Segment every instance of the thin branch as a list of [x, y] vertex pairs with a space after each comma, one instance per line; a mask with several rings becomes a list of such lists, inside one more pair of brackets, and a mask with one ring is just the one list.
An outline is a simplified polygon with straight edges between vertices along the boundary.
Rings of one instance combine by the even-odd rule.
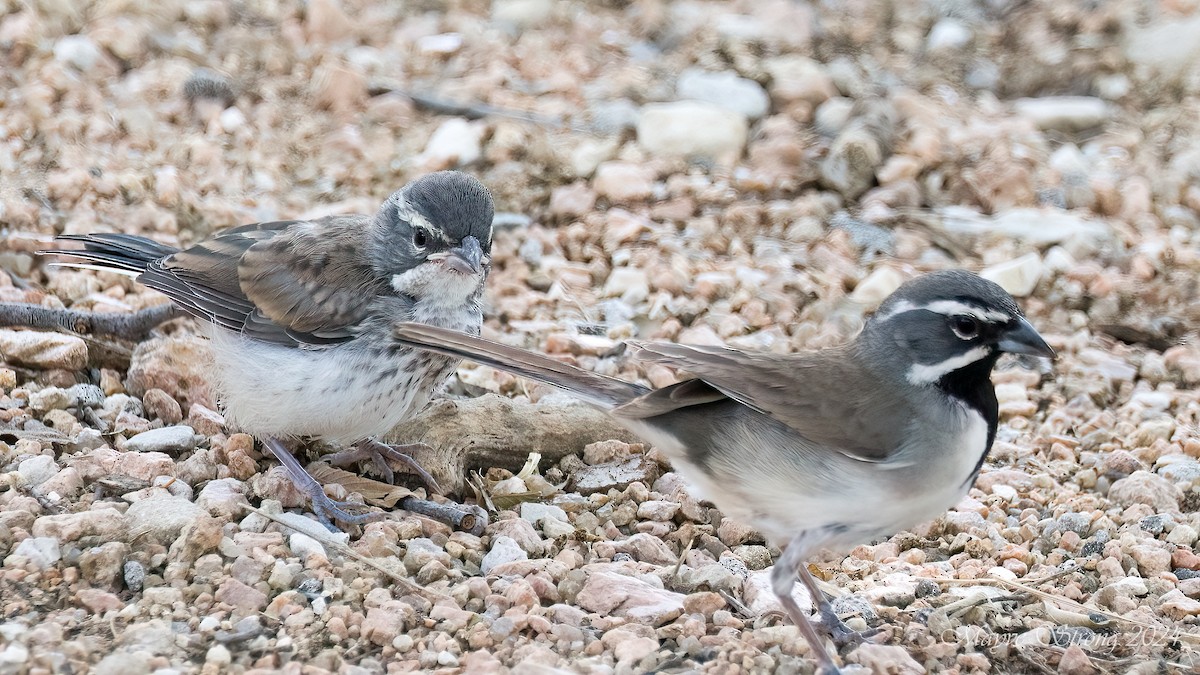
[[67, 331], [82, 335], [98, 335], [113, 336], [135, 341], [144, 337], [159, 324], [183, 314], [174, 304], [168, 303], [155, 306], [131, 313], [97, 313], [77, 310], [49, 308], [38, 305], [22, 303], [0, 303], [0, 326], [21, 327]]

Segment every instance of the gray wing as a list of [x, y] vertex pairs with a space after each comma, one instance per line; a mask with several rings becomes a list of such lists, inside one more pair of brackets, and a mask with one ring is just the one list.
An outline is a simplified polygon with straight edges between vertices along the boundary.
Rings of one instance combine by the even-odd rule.
[[786, 356], [749, 353], [726, 348], [657, 343], [630, 343], [634, 357], [686, 371], [697, 378], [659, 389], [614, 410], [614, 415], [644, 419], [684, 407], [713, 402], [727, 397], [772, 418], [789, 427], [815, 445], [824, 446], [863, 461], [881, 462], [896, 450], [894, 420], [912, 419], [906, 402], [880, 394], [869, 373], [858, 367], [847, 349]]
[[194, 246], [151, 263], [138, 281], [167, 295], [187, 311], [223, 327], [259, 340], [289, 347], [320, 347], [350, 340], [386, 281], [379, 279], [358, 254], [361, 235], [365, 234], [366, 218], [361, 216], [336, 216], [313, 221], [282, 221], [253, 224], [226, 230]]

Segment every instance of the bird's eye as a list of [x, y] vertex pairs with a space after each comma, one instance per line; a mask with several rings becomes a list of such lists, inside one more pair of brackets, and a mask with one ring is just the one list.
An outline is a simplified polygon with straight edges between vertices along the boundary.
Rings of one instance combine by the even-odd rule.
[[980, 330], [980, 325], [979, 320], [974, 317], [963, 315], [959, 315], [952, 318], [952, 328], [957, 336], [965, 340], [970, 340], [978, 337]]
[[413, 240], [414, 244], [417, 248], [422, 249], [426, 247], [428, 243], [428, 235], [422, 228], [416, 228], [414, 233]]

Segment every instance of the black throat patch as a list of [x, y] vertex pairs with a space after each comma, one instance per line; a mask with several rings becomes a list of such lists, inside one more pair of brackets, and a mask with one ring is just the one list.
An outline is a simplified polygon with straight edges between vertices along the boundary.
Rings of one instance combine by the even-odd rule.
[[994, 351], [988, 356], [944, 376], [938, 381], [937, 386], [948, 395], [960, 401], [983, 416], [987, 426], [987, 438], [985, 447], [979, 458], [967, 484], [973, 483], [978, 474], [995, 438], [998, 425], [998, 403], [990, 376], [994, 366], [999, 357], [999, 353]]

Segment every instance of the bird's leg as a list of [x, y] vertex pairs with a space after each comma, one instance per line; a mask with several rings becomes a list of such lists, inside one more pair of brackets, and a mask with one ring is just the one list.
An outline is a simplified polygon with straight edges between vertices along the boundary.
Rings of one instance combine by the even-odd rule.
[[836, 645], [840, 647], [850, 644], [858, 644], [870, 637], [880, 632], [880, 628], [859, 632], [853, 630], [837, 615], [825, 593], [820, 589], [808, 570], [806, 565], [802, 563], [797, 568], [801, 579], [817, 607], [818, 614], [820, 618], [819, 625], [829, 633]]
[[285, 468], [296, 487], [310, 496], [314, 513], [320, 522], [333, 532], [341, 531], [332, 523], [336, 520], [355, 525], [362, 524], [385, 516], [383, 512], [369, 513], [350, 513], [346, 508], [360, 508], [364, 505], [347, 502], [339, 502], [326, 495], [322, 486], [300, 463], [284, 445], [276, 438], [267, 437], [262, 440], [263, 444]]
[[[797, 571], [801, 569], [812, 546], [811, 533], [802, 532], [791, 540], [782, 557], [776, 562], [771, 575], [772, 588], [783, 607], [806, 640], [818, 663], [817, 674], [822, 675], [839, 675], [840, 671], [823, 644], [823, 640], [809, 619], [796, 602], [792, 594], [796, 579]], [[823, 596], [818, 591], [813, 597], [813, 602], [817, 604]]]
[[441, 488], [431, 474], [417, 463], [410, 453], [416, 450], [428, 450], [428, 446], [420, 443], [401, 445], [388, 445], [377, 440], [368, 438], [360, 441], [347, 449], [325, 456], [324, 459], [332, 465], [342, 467], [360, 461], [369, 461], [388, 484], [394, 482], [394, 474], [388, 460], [406, 464], [412, 472], [421, 479], [430, 494], [441, 494]]

